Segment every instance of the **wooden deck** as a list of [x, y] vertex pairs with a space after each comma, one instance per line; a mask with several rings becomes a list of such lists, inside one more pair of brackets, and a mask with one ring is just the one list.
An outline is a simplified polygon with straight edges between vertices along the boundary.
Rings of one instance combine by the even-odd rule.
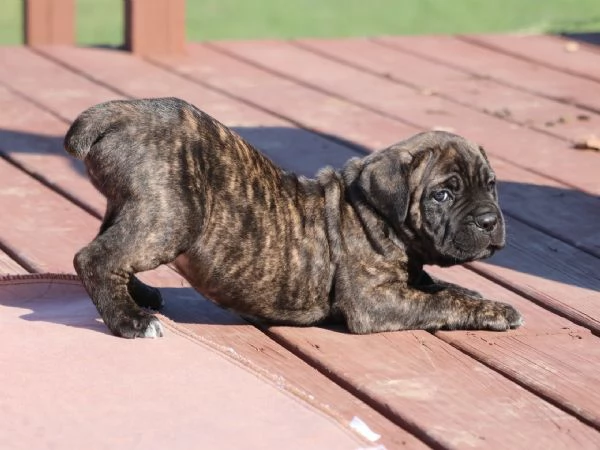
[[72, 255], [95, 235], [105, 202], [87, 180], [81, 165], [62, 150], [62, 138], [70, 122], [87, 106], [110, 99], [176, 95], [193, 103], [236, 130], [282, 166], [310, 175], [324, 165], [340, 166], [346, 159], [389, 145], [419, 131], [434, 128], [450, 129], [483, 144], [499, 177], [501, 204], [508, 221], [509, 246], [491, 260], [449, 269], [431, 268], [438, 275], [519, 307], [526, 317], [525, 327], [506, 333], [476, 332], [398, 332], [358, 337], [326, 329], [275, 327], [262, 331], [194, 295], [175, 272], [165, 267], [145, 275], [146, 280], [163, 287], [168, 301], [163, 314], [183, 327], [280, 378], [291, 391], [304, 393], [302, 399], [346, 426], [355, 415], [382, 437], [372, 444], [393, 448], [600, 448], [600, 152], [573, 149], [573, 142], [600, 133], [600, 47], [582, 44], [576, 47], [557, 37], [474, 36], [470, 37], [391, 37], [371, 39], [190, 43], [187, 58], [144, 60], [119, 51], [97, 48], [49, 47], [44, 48], [0, 47], [0, 274], [73, 273]]

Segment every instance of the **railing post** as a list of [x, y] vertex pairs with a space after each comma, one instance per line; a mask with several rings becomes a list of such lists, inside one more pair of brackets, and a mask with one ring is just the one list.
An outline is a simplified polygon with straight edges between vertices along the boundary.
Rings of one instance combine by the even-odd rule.
[[125, 48], [135, 54], [142, 56], [181, 55], [185, 50], [185, 0], [125, 0]]
[[75, 0], [23, 0], [24, 16], [24, 43], [29, 46], [46, 45], [71, 45], [74, 43], [75, 29]]

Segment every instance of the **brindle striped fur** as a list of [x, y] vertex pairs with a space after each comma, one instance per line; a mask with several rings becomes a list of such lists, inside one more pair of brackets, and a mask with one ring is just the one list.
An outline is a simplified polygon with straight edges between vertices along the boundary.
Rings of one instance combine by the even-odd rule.
[[[312, 180], [280, 169], [232, 131], [192, 105], [172, 98], [109, 102], [92, 107], [79, 116], [65, 136], [66, 151], [84, 160], [93, 184], [109, 201], [99, 235], [75, 256], [75, 267], [106, 325], [114, 334], [125, 337], [151, 337], [163, 335], [159, 321], [143, 307], [159, 308], [162, 303], [158, 290], [142, 284], [133, 274], [172, 262], [197, 290], [220, 305], [267, 322], [302, 325], [344, 322], [353, 334], [408, 329], [481, 329], [504, 330], [521, 325], [521, 315], [509, 305], [481, 299], [477, 293], [430, 278], [423, 270], [423, 264], [452, 265], [488, 256], [504, 244], [504, 226], [497, 202], [492, 171], [482, 149], [455, 135], [442, 132], [423, 133], [362, 159], [351, 159], [340, 172], [326, 167]], [[484, 211], [496, 216], [494, 228], [484, 230], [477, 224]], [[431, 195], [444, 187], [453, 193], [452, 203], [435, 201]]]

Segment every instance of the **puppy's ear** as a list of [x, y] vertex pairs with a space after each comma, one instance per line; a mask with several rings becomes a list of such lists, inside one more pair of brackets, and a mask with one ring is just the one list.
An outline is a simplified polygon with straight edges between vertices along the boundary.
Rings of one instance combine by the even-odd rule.
[[368, 203], [383, 216], [393, 223], [398, 224], [404, 222], [407, 216], [410, 198], [409, 182], [410, 174], [410, 169], [412, 158], [410, 154], [392, 156], [381, 154], [372, 159], [367, 159], [358, 179], [358, 186]]

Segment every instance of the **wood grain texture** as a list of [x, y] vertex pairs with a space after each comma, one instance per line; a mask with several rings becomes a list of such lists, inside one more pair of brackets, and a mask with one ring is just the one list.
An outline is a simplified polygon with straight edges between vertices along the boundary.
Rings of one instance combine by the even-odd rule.
[[[226, 42], [214, 44], [216, 48], [222, 49], [240, 59], [276, 72], [290, 78], [381, 114], [425, 129], [440, 128], [451, 130], [475, 140], [486, 148], [489, 154], [497, 156], [519, 165], [594, 193], [600, 193], [600, 181], [597, 176], [600, 166], [600, 159], [591, 152], [576, 152], [565, 142], [540, 133], [519, 127], [497, 117], [491, 116], [434, 95], [424, 95], [416, 90], [348, 66], [286, 43], [269, 41], [247, 42]], [[395, 72], [402, 72], [403, 67], [410, 67], [405, 76], [418, 80], [420, 73], [419, 67], [405, 63], [398, 59]], [[588, 133], [593, 130], [588, 124]], [[581, 167], [590, 167], [584, 171]]]
[[565, 37], [542, 35], [472, 35], [460, 37], [466, 41], [472, 43], [528, 61], [573, 75], [600, 82], [600, 61], [597, 51], [583, 43], [578, 42]]
[[[447, 65], [437, 63], [398, 49], [380, 45], [369, 39], [353, 39], [325, 40], [312, 39], [293, 42], [298, 46], [367, 72], [415, 89], [424, 97], [431, 96], [438, 96], [453, 102], [514, 124], [518, 124], [564, 139], [571, 141], [594, 131], [600, 119], [596, 114], [583, 111], [575, 106], [556, 101], [499, 83], [487, 77], [478, 77]], [[443, 109], [429, 109], [430, 120], [444, 121], [445, 117], [453, 112]], [[473, 117], [472, 113], [466, 117]]]
[[0, 275], [13, 275], [26, 274], [29, 272], [17, 262], [4, 252], [0, 249]]
[[425, 332], [404, 332], [362, 336], [349, 335], [333, 331], [314, 328], [306, 330], [290, 328], [275, 328], [271, 331], [297, 352], [337, 379], [358, 395], [386, 410], [388, 415], [408, 427], [418, 429], [428, 442], [448, 448], [520, 448], [532, 446], [539, 448], [595, 447], [600, 445], [600, 434], [558, 409], [548, 404], [462, 353]]
[[[597, 432], [441, 341], [447, 339], [445, 334], [401, 333], [363, 337], [351, 336], [331, 330], [272, 328], [273, 335], [389, 418], [388, 422], [361, 402], [367, 423], [377, 430], [391, 430], [397, 444], [402, 444], [405, 438], [393, 433], [395, 421], [416, 432], [430, 443], [442, 443], [446, 447], [483, 446], [520, 447], [524, 445], [559, 448], [582, 447], [596, 448], [599, 444]], [[187, 60], [177, 67], [187, 76], [193, 75], [212, 86], [212, 90], [141, 61], [114, 52], [98, 58], [103, 53], [89, 53], [81, 48], [78, 61], [67, 49], [59, 49], [51, 55], [78, 66], [81, 74], [107, 84], [106, 90], [126, 96], [155, 96], [171, 90], [186, 99], [212, 99], [207, 103], [229, 115], [226, 120], [244, 120], [256, 128], [266, 119], [270, 125], [287, 127], [290, 121], [322, 127], [317, 108], [332, 101], [332, 97], [310, 89], [298, 90], [295, 83], [219, 56], [226, 66], [215, 65], [210, 58], [199, 61]], [[557, 361], [552, 349], [555, 344], [565, 352], [586, 353], [588, 346], [598, 347], [597, 338], [570, 322], [463, 268], [448, 270], [432, 269], [439, 276], [482, 291], [487, 297], [511, 302], [525, 313], [525, 328], [498, 337], [538, 342], [533, 350], [522, 347], [500, 351], [481, 349], [478, 355], [469, 340], [489, 339], [489, 333], [466, 335], [448, 333], [456, 340], [453, 344], [503, 373], [523, 373], [518, 382], [548, 398], [546, 386], [556, 382], [558, 392], [550, 400], [576, 415], [594, 418], [598, 414], [596, 397], [578, 409], [582, 393], [568, 387], [568, 383], [591, 379], [598, 370], [598, 359]], [[169, 302], [164, 312], [197, 332], [252, 358], [263, 367], [274, 365], [276, 374], [289, 370], [289, 382], [311, 393], [323, 404], [336, 405], [335, 411], [345, 418], [356, 409], [355, 399], [348, 399], [335, 404], [337, 393], [327, 398], [328, 386], [310, 386], [314, 376], [295, 368], [292, 357], [272, 341], [262, 341], [263, 335], [231, 314], [199, 300], [193, 291], [169, 270], [163, 269], [147, 280], [161, 286]], [[350, 130], [365, 114], [365, 108], [334, 98], [335, 108], [328, 109], [324, 129], [341, 136], [340, 128]], [[320, 138], [302, 131], [317, 141], [282, 140], [272, 146], [274, 153], [296, 155], [287, 159], [287, 163], [311, 170], [312, 166], [300, 160], [304, 144], [322, 142]], [[526, 371], [520, 367], [528, 357], [555, 375], [569, 369], [574, 374], [561, 383], [550, 377], [537, 381], [536, 368]], [[65, 99], [54, 100], [40, 88], [37, 98], [41, 107], [56, 113], [75, 110]], [[58, 97], [67, 93], [71, 75], [55, 71], [62, 81], [52, 81]], [[558, 279], [561, 285], [581, 282], [588, 272], [577, 266], [567, 277]], [[357, 134], [366, 141], [375, 141], [380, 116]], [[522, 270], [533, 270], [544, 250], [524, 245], [522, 251], [534, 253]], [[397, 119], [383, 124], [395, 141], [399, 137]], [[551, 265], [541, 277], [559, 276], [565, 265]], [[336, 145], [316, 149], [315, 154], [329, 152], [335, 154], [345, 147]], [[571, 345], [564, 336], [584, 336]], [[88, 100], [99, 95], [91, 83]], [[31, 241], [27, 250], [41, 260]], [[309, 102], [299, 103], [304, 96], [318, 102], [316, 107]], [[57, 225], [43, 228], [60, 235]], [[287, 121], [291, 105], [295, 105], [294, 117]], [[567, 263], [577, 254], [566, 252]], [[535, 234], [528, 237], [536, 242], [539, 236]], [[405, 130], [419, 129], [407, 124]], [[348, 117], [345, 113], [347, 106], [352, 112]], [[480, 420], [487, 415], [495, 420]], [[131, 76], [123, 77], [123, 69]]]
[[417, 37], [391, 37], [377, 38], [378, 41], [450, 66], [479, 77], [488, 77], [532, 93], [568, 104], [572, 104], [596, 111], [600, 111], [600, 99], [588, 94], [597, 88], [597, 83], [545, 67], [529, 61], [525, 61], [466, 42], [457, 38], [447, 38], [432, 36], [421, 36]]
[[600, 396], [596, 390], [589, 388], [597, 382], [597, 373], [580, 368], [597, 364], [600, 359], [600, 349], [598, 339], [589, 334], [571, 330], [569, 333], [531, 336], [507, 336], [441, 332], [437, 334], [444, 340], [523, 384], [534, 388], [536, 392], [568, 409], [597, 428], [600, 427]]

